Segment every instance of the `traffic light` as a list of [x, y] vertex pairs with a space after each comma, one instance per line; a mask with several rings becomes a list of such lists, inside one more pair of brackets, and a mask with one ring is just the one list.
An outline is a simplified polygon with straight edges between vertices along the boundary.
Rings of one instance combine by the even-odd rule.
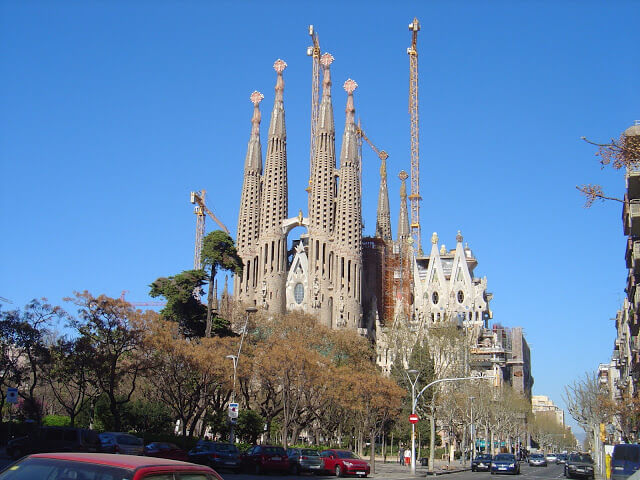
[[600, 433], [600, 441], [604, 443], [604, 441], [605, 443], [607, 438], [606, 435], [605, 425], [604, 423], [600, 423], [599, 427]]

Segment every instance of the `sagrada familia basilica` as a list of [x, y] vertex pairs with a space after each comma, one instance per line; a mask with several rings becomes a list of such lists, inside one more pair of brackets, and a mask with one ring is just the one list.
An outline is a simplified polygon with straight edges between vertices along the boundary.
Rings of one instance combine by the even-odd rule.
[[[381, 163], [376, 229], [374, 237], [363, 237], [361, 167], [359, 129], [355, 121], [354, 93], [358, 84], [349, 78], [343, 85], [346, 95], [346, 117], [339, 153], [336, 148], [331, 75], [332, 55], [324, 54], [320, 61], [323, 76], [315, 148], [309, 177], [307, 215], [289, 216], [284, 88], [285, 61], [277, 60], [274, 65], [276, 73], [275, 98], [267, 133], [266, 154], [263, 161], [260, 126], [262, 93], [254, 92], [251, 96], [253, 107], [250, 137], [245, 161], [236, 240], [237, 250], [244, 263], [244, 272], [234, 280], [234, 298], [245, 305], [251, 305], [275, 315], [297, 310], [316, 316], [319, 322], [333, 329], [353, 329], [376, 344], [378, 364], [387, 371], [398, 354], [398, 339], [403, 335], [417, 338], [432, 325], [452, 321], [471, 331], [480, 361], [477, 368], [495, 368], [496, 347], [499, 342], [503, 351], [502, 364], [506, 365], [506, 348], [514, 342], [503, 332], [489, 329], [491, 295], [487, 290], [487, 279], [474, 276], [477, 261], [459, 231], [454, 249], [447, 249], [435, 233], [431, 238], [431, 248], [428, 256], [415, 252], [410, 230], [407, 202], [406, 171], [399, 172], [401, 202], [395, 240], [392, 234], [385, 159]], [[528, 372], [529, 353], [525, 343], [519, 365], [525, 374], [523, 389], [530, 392], [532, 380]], [[288, 246], [288, 233], [300, 225], [307, 231]], [[487, 353], [483, 367], [482, 347]]]

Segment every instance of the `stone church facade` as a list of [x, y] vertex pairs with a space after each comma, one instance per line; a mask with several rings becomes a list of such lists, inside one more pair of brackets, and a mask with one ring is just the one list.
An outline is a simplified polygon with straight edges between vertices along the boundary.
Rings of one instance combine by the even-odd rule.
[[[399, 350], [399, 345], [409, 346], [426, 337], [429, 326], [440, 322], [454, 321], [477, 332], [486, 326], [491, 314], [486, 279], [473, 276], [477, 260], [458, 232], [455, 249], [447, 250], [434, 232], [430, 255], [416, 258], [410, 233], [407, 200], [407, 172], [400, 172], [400, 209], [397, 219], [397, 234], [394, 241], [392, 234], [385, 158], [381, 161], [376, 230], [374, 237], [363, 237], [359, 130], [355, 122], [354, 92], [357, 85], [352, 79], [343, 83], [346, 94], [346, 116], [340, 149], [336, 147], [331, 74], [332, 55], [324, 54], [320, 61], [323, 77], [317, 134], [308, 187], [308, 215], [289, 216], [284, 85], [285, 62], [279, 60], [273, 65], [276, 72], [275, 98], [267, 134], [266, 153], [263, 161], [260, 130], [262, 93], [254, 92], [251, 96], [253, 107], [250, 136], [245, 160], [236, 245], [244, 264], [243, 273], [234, 279], [234, 299], [276, 315], [291, 311], [301, 311], [315, 316], [326, 327], [352, 329], [369, 338], [376, 346], [378, 364], [387, 371], [399, 355], [407, 359], [407, 352]], [[292, 229], [299, 226], [306, 228], [306, 232], [288, 246], [287, 236]]]

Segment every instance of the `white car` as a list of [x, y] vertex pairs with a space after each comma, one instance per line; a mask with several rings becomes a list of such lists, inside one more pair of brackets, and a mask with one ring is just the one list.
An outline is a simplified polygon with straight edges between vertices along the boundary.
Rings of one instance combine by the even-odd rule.
[[554, 465], [557, 461], [557, 454], [553, 453], [547, 453], [545, 457], [546, 461], [549, 463], [554, 463]]

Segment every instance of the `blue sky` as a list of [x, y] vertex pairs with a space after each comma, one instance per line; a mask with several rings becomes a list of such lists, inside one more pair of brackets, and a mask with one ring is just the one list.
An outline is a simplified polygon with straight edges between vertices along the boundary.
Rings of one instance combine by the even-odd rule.
[[[620, 204], [610, 203], [584, 209], [576, 184], [601, 183], [610, 194], [623, 195], [623, 175], [599, 169], [594, 149], [579, 138], [607, 141], [639, 119], [638, 1], [551, 1], [345, 2], [65, 1], [5, 1], [0, 4], [0, 204], [4, 234], [1, 240], [0, 295], [20, 306], [42, 295], [57, 303], [77, 289], [117, 296], [126, 289], [129, 301], [148, 301], [148, 283], [192, 267], [195, 223], [188, 192], [206, 188], [208, 205], [235, 235], [243, 167], [252, 110], [249, 96], [254, 89], [264, 93], [262, 135], [264, 143], [275, 83], [274, 60], [285, 59], [285, 102], [288, 138], [290, 216], [306, 210], [311, 74], [307, 26], [315, 24], [322, 48], [335, 56], [332, 71], [336, 126], [341, 138], [346, 97], [341, 85], [349, 76], [359, 83], [354, 105], [366, 133], [379, 148], [387, 150], [392, 214], [398, 215], [400, 169], [409, 170], [408, 65], [409, 23], [416, 15], [422, 24], [419, 40], [421, 220], [425, 249], [433, 230], [452, 249], [459, 229], [479, 260], [476, 275], [487, 276], [495, 321], [507, 326], [523, 326], [531, 348], [536, 394], [546, 394], [561, 405], [563, 386], [610, 357], [615, 334], [613, 318], [622, 301], [626, 277]], [[379, 160], [365, 148], [363, 163], [363, 210], [366, 234], [374, 234]]]

